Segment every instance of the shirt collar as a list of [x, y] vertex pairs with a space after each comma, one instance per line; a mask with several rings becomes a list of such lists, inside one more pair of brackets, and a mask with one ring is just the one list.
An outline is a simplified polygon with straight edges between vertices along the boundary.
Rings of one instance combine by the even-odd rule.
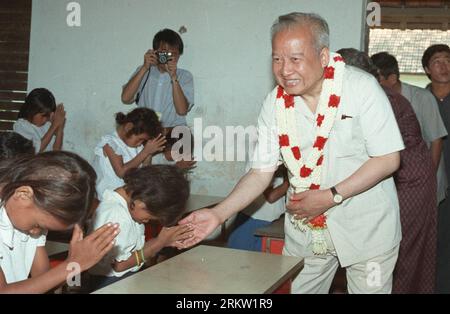
[[7, 214], [6, 210], [4, 206], [3, 205], [0, 209], [0, 237], [3, 243], [11, 249], [15, 248], [14, 247], [14, 227]]

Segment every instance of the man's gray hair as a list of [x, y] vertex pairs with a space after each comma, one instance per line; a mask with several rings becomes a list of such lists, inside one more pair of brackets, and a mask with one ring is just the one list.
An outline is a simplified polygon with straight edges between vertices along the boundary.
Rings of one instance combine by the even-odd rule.
[[314, 38], [314, 45], [316, 46], [316, 50], [319, 52], [324, 48], [329, 48], [329, 29], [328, 24], [320, 15], [313, 13], [309, 13], [293, 12], [288, 14], [279, 16], [278, 18], [272, 26], [271, 31], [271, 36], [272, 40], [277, 33], [281, 31], [289, 28], [293, 26], [306, 26], [310, 28], [313, 34]]

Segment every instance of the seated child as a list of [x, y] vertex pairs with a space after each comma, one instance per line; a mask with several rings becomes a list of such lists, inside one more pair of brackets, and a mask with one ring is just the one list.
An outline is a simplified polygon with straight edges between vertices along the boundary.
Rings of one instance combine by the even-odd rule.
[[113, 190], [124, 185], [123, 176], [129, 169], [138, 168], [150, 157], [155, 153], [163, 150], [166, 141], [163, 135], [161, 125], [156, 114], [153, 110], [146, 108], [137, 108], [127, 114], [117, 113], [116, 116], [117, 129], [111, 134], [103, 136], [100, 142], [95, 148], [94, 167], [97, 173], [98, 178], [97, 183], [97, 191], [99, 199], [102, 200], [103, 192], [108, 189]]
[[[45, 152], [35, 156], [27, 155], [0, 161], [0, 195], [1, 199], [0, 216], [0, 293], [44, 293], [62, 284], [68, 279], [93, 266], [109, 251], [113, 248], [113, 241], [119, 231], [118, 226], [108, 223], [84, 238], [79, 224], [83, 222], [95, 194], [95, 173], [90, 164], [76, 154], [65, 152]], [[47, 230], [66, 230], [74, 227], [67, 260], [51, 269], [45, 247], [45, 243]], [[75, 271], [71, 265], [78, 265]]]
[[21, 155], [27, 154], [34, 155], [35, 151], [32, 141], [25, 138], [21, 135], [17, 133], [13, 132], [2, 132], [0, 135], [0, 160], [9, 159]]
[[[93, 222], [93, 229], [97, 228], [106, 222], [113, 221], [120, 224], [121, 232], [112, 251], [89, 271], [91, 279], [91, 289], [96, 290], [132, 274], [140, 269], [146, 261], [155, 255], [163, 248], [169, 246], [176, 246], [177, 241], [181, 241], [190, 236], [190, 226], [174, 226], [184, 211], [189, 194], [189, 184], [182, 171], [173, 166], [161, 165], [152, 165], [139, 168], [135, 168], [128, 171], [124, 177], [125, 185], [114, 190], [105, 190], [102, 201], [97, 209]], [[158, 222], [163, 226], [172, 226], [163, 228], [157, 237], [145, 242], [144, 224], [152, 220]]]
[[[253, 235], [257, 229], [264, 227], [280, 217], [285, 211], [285, 196], [289, 186], [289, 182], [287, 178], [286, 168], [280, 165], [278, 169], [275, 173], [271, 185], [265, 190], [263, 194], [254, 201], [246, 208], [238, 214], [234, 223], [234, 229], [230, 235], [228, 241], [227, 246], [231, 248], [255, 251], [262, 251], [262, 237]], [[249, 170], [249, 165], [246, 169]]]
[[18, 119], [13, 126], [13, 130], [33, 142], [34, 148], [36, 153], [54, 150], [61, 150], [63, 142], [64, 129], [66, 116], [63, 104], [56, 105], [54, 96], [50, 91], [44, 88], [38, 88], [31, 91], [27, 96], [19, 112]]

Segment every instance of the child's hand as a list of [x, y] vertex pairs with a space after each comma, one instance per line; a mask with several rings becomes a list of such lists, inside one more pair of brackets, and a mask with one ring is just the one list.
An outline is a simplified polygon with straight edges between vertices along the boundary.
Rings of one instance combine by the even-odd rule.
[[69, 249], [68, 261], [78, 263], [81, 271], [87, 270], [100, 261], [102, 257], [112, 249], [114, 245], [114, 239], [120, 231], [118, 224], [108, 223], [99, 228], [85, 238], [83, 238], [83, 233], [81, 229], [78, 225], [75, 225]]
[[54, 113], [52, 117], [52, 125], [57, 128], [64, 126], [66, 114], [66, 111], [64, 110], [64, 106], [61, 102], [61, 104], [58, 104]]
[[192, 235], [193, 227], [189, 224], [185, 225], [179, 225], [171, 227], [163, 227], [161, 231], [158, 236], [158, 238], [165, 247], [168, 246], [177, 246], [177, 242], [181, 242], [192, 237]]
[[161, 134], [160, 134], [155, 138], [147, 141], [147, 142], [144, 147], [144, 151], [145, 150], [147, 154], [154, 154], [154, 153], [163, 151], [165, 147], [165, 143], [167, 142], [166, 138]]

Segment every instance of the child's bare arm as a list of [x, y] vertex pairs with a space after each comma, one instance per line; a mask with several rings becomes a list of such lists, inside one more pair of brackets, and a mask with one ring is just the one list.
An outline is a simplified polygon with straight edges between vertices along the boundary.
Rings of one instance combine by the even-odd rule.
[[31, 276], [34, 277], [38, 276], [44, 273], [50, 269], [50, 265], [48, 256], [46, 250], [44, 246], [40, 246], [42, 247], [37, 247], [31, 270]]
[[[193, 229], [188, 225], [181, 226], [176, 226], [168, 228], [163, 228], [158, 236], [158, 237], [151, 239], [145, 243], [142, 253], [138, 249], [137, 254], [141, 260], [141, 254], [143, 253], [145, 260], [149, 260], [150, 258], [154, 256], [161, 250], [165, 247], [170, 246], [174, 246], [175, 242], [184, 240], [190, 237], [190, 231]], [[137, 266], [136, 251], [133, 251], [130, 257], [126, 261], [116, 262], [112, 265], [115, 272], [121, 272], [131, 268]]]
[[[7, 283], [3, 272], [0, 268], [0, 293], [44, 293], [61, 284], [66, 280], [95, 265], [113, 246], [113, 241], [119, 231], [117, 225], [108, 224], [103, 226], [85, 238], [83, 238], [83, 234], [79, 226], [75, 226], [70, 246], [69, 256], [66, 261], [38, 276], [10, 284]], [[78, 266], [75, 268], [71, 267], [74, 265]]]
[[289, 187], [289, 181], [285, 180], [282, 184], [274, 188], [272, 186], [267, 188], [263, 193], [267, 202], [272, 203], [276, 202], [278, 200], [286, 194]]
[[113, 168], [115, 172], [118, 177], [122, 178], [129, 169], [137, 168], [150, 156], [156, 151], [164, 149], [164, 145], [166, 141], [164, 137], [160, 134], [158, 137], [152, 140], [148, 141], [143, 150], [139, 153], [133, 159], [126, 163], [123, 162], [122, 156], [116, 154], [111, 147], [107, 144], [103, 147], [103, 151], [110, 161]]

